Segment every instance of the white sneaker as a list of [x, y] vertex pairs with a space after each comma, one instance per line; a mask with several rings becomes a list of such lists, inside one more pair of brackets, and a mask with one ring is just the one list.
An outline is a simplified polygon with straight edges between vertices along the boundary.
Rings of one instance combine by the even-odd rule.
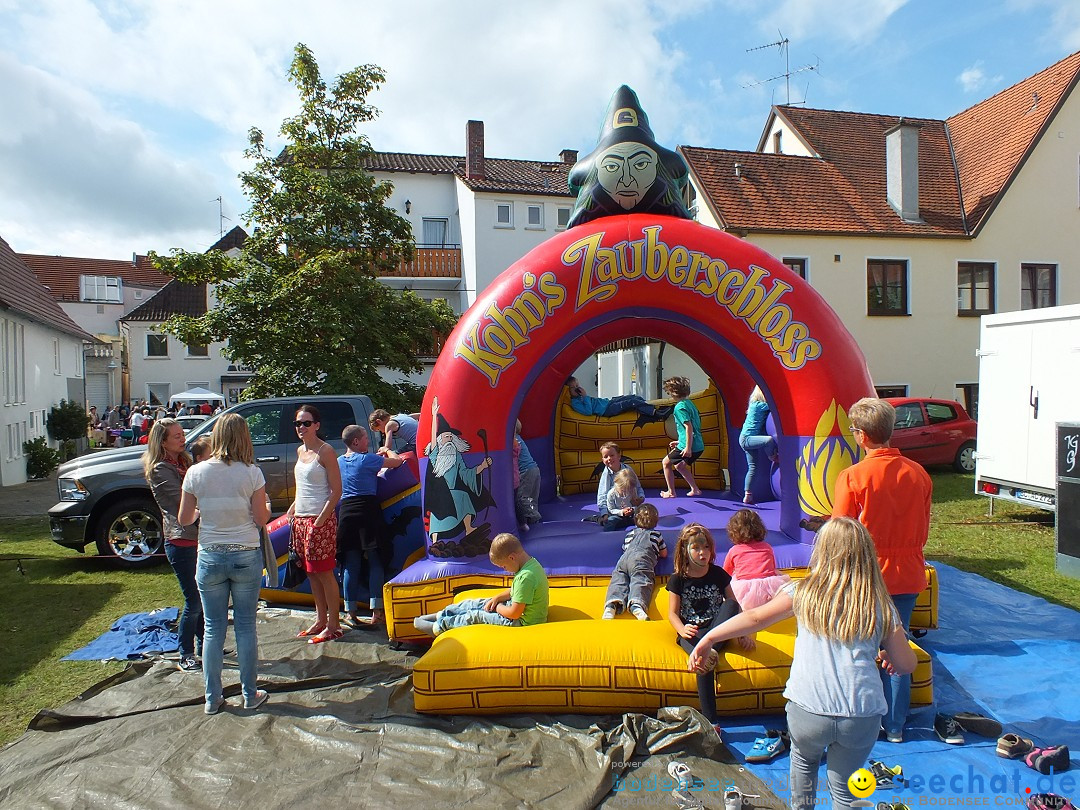
[[616, 614], [614, 606], [609, 605], [605, 607], [602, 615], [602, 619], [611, 620], [615, 618]]
[[630, 612], [634, 615], [637, 620], [642, 621], [648, 621], [649, 617], [645, 609], [638, 605], [635, 605], [630, 608]]

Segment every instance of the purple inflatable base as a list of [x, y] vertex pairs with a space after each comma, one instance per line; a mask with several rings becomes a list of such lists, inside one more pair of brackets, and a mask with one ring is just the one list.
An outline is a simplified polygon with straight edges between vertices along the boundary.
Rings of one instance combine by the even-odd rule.
[[[526, 550], [542, 564], [549, 576], [610, 574], [620, 556], [624, 531], [605, 531], [595, 523], [582, 521], [583, 517], [596, 514], [595, 495], [585, 494], [565, 497], [540, 505], [544, 521], [518, 533]], [[699, 523], [711, 529], [717, 545], [717, 564], [721, 564], [731, 544], [726, 533], [728, 518], [744, 506], [731, 492], [705, 492], [701, 497], [663, 499], [647, 491], [648, 501], [656, 506], [660, 515], [658, 527], [669, 549], [668, 557], [659, 561], [656, 572], [660, 575], [671, 574], [677, 537], [684, 526], [690, 523]], [[485, 557], [441, 559], [427, 557], [408, 567], [393, 579], [393, 583], [409, 583], [475, 573], [505, 574]], [[799, 542], [779, 531], [780, 501], [771, 501], [751, 507], [760, 515], [768, 530], [767, 540], [773, 547], [779, 569], [807, 566], [813, 546]], [[474, 522], [481, 526], [484, 515], [479, 513]]]

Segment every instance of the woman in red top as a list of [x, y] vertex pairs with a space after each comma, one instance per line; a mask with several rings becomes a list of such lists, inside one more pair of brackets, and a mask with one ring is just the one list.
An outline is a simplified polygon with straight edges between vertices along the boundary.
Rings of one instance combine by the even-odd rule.
[[180, 651], [179, 668], [184, 671], [197, 671], [201, 669], [197, 656], [201, 651], [203, 635], [203, 615], [201, 599], [196, 583], [198, 520], [187, 526], [181, 526], [177, 518], [183, 478], [192, 461], [185, 449], [185, 437], [183, 428], [176, 420], [166, 418], [154, 422], [147, 439], [147, 449], [144, 455], [144, 473], [162, 514], [165, 539], [165, 552], [179, 582], [185, 600], [178, 627]]
[[[926, 586], [924, 547], [928, 537], [932, 491], [932, 480], [922, 467], [888, 446], [895, 422], [895, 409], [888, 403], [878, 398], [864, 398], [853, 404], [848, 414], [854, 439], [867, 454], [863, 460], [841, 472], [836, 481], [832, 517], [854, 517], [867, 528], [873, 540], [885, 583], [906, 630], [918, 595]], [[892, 677], [882, 670], [888, 709], [883, 724], [888, 742], [903, 742], [903, 728], [910, 702], [910, 675]]]

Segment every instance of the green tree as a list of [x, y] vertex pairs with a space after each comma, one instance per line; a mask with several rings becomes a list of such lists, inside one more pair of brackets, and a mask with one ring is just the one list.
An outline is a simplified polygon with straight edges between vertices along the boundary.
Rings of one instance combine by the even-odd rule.
[[245, 156], [253, 166], [239, 176], [251, 206], [245, 217], [251, 233], [239, 257], [174, 250], [170, 257], [153, 256], [157, 266], [184, 282], [215, 284], [216, 305], [200, 318], [177, 316], [167, 322], [165, 328], [189, 344], [226, 341], [228, 357], [255, 370], [246, 397], [363, 392], [388, 410], [418, 408], [423, 389], [410, 383], [389, 384], [381, 376], [380, 367], [407, 373], [421, 371], [420, 356], [437, 354], [439, 343], [454, 326], [454, 314], [444, 302], [427, 302], [409, 291], [395, 291], [378, 281], [378, 276], [413, 256], [411, 225], [385, 204], [393, 186], [376, 181], [363, 167], [373, 148], [358, 128], [379, 114], [365, 99], [386, 80], [383, 70], [373, 65], [362, 65], [336, 78], [329, 90], [310, 49], [298, 43], [288, 76], [300, 95], [301, 112], [283, 122], [280, 131], [287, 145], [279, 155], [271, 152], [260, 129], [251, 128]]

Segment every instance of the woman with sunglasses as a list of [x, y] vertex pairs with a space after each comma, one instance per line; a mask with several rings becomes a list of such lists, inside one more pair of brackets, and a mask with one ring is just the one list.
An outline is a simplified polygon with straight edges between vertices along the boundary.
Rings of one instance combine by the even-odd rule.
[[335, 572], [337, 548], [337, 520], [336, 509], [342, 490], [340, 471], [334, 449], [319, 437], [320, 417], [318, 409], [312, 405], [302, 405], [297, 411], [294, 424], [301, 443], [297, 450], [298, 458], [295, 468], [296, 497], [286, 513], [291, 525], [291, 543], [307, 571], [316, 608], [316, 620], [310, 627], [298, 633], [297, 638], [307, 638], [308, 643], [316, 644], [339, 639], [344, 634], [339, 621], [340, 594]]

